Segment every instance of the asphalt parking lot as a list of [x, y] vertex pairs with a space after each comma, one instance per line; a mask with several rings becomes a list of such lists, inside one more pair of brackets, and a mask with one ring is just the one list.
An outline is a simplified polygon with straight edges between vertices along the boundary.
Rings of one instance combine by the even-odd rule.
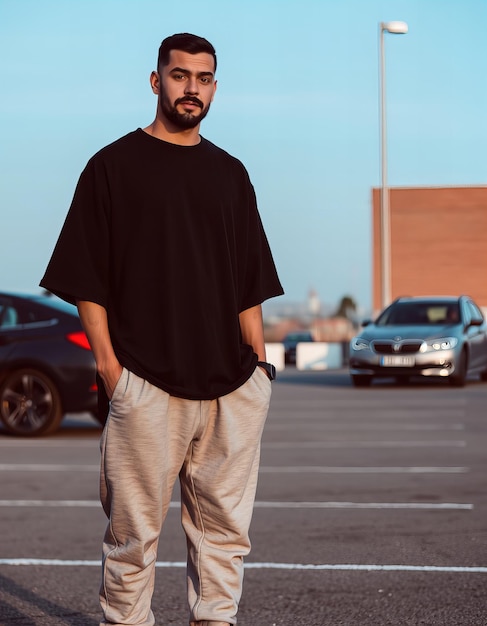
[[[487, 384], [473, 381], [462, 390], [435, 383], [397, 386], [389, 382], [375, 384], [369, 389], [352, 389], [346, 371], [304, 373], [288, 367], [274, 384], [273, 400], [263, 440], [261, 472], [252, 530], [253, 550], [247, 559], [244, 591], [239, 618], [240, 626], [356, 626], [407, 625], [482, 626], [487, 624], [485, 589], [487, 578], [487, 496], [486, 492], [487, 446]], [[15, 439], [0, 432], [0, 537], [0, 626], [98, 626], [99, 555], [105, 520], [98, 502], [98, 427], [88, 416], [68, 416], [61, 430], [51, 437], [34, 440]], [[187, 624], [184, 563], [185, 548], [176, 493], [161, 540], [153, 605], [158, 626]]]

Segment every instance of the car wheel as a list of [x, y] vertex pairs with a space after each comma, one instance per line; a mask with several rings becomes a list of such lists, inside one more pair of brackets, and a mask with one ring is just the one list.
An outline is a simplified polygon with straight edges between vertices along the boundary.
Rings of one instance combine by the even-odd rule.
[[12, 434], [20, 436], [34, 436], [50, 434], [58, 429], [63, 416], [61, 401], [59, 393], [53, 382], [42, 372], [32, 369], [20, 369], [10, 373], [3, 381], [0, 390], [0, 418], [6, 429]]
[[352, 375], [351, 378], [352, 378], [352, 382], [355, 387], [367, 387], [371, 385], [372, 380], [372, 376], [366, 375]]
[[451, 386], [458, 387], [464, 387], [466, 380], [467, 376], [468, 362], [467, 355], [465, 350], [463, 350], [460, 357], [457, 368], [453, 374], [449, 378], [449, 382]]

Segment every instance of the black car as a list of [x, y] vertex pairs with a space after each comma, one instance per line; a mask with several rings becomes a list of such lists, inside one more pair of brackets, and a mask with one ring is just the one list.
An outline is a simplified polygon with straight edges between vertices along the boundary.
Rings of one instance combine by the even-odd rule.
[[398, 381], [407, 382], [411, 376], [440, 377], [455, 386], [463, 386], [470, 375], [480, 376], [482, 380], [487, 380], [487, 323], [481, 310], [469, 296], [431, 297], [400, 297], [383, 311], [375, 321], [364, 323], [361, 332], [351, 340], [349, 363], [352, 381], [355, 386], [369, 386], [374, 377], [394, 376]]
[[285, 364], [296, 364], [296, 351], [298, 343], [305, 342], [313, 342], [313, 338], [310, 331], [295, 331], [287, 334], [284, 339], [283, 342], [285, 354]]
[[29, 436], [46, 435], [57, 430], [66, 412], [90, 412], [97, 417], [97, 393], [95, 361], [75, 307], [49, 295], [19, 295], [0, 293], [0, 420], [9, 432], [19, 436]]

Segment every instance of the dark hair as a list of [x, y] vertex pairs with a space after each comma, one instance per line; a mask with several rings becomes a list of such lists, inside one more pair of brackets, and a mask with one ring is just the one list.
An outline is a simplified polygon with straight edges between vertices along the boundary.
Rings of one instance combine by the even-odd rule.
[[214, 60], [215, 72], [217, 64], [216, 52], [212, 44], [204, 38], [188, 33], [179, 33], [166, 38], [162, 42], [159, 48], [158, 59], [158, 71], [160, 67], [168, 64], [171, 50], [178, 50], [186, 52], [190, 54], [207, 53], [213, 56]]

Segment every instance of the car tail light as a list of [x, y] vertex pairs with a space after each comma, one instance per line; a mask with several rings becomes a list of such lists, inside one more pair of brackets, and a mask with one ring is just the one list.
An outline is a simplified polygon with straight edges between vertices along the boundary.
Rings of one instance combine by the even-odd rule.
[[88, 350], [92, 350], [88, 340], [86, 333], [83, 331], [76, 331], [78, 332], [69, 333], [66, 337], [70, 342], [82, 348]]

